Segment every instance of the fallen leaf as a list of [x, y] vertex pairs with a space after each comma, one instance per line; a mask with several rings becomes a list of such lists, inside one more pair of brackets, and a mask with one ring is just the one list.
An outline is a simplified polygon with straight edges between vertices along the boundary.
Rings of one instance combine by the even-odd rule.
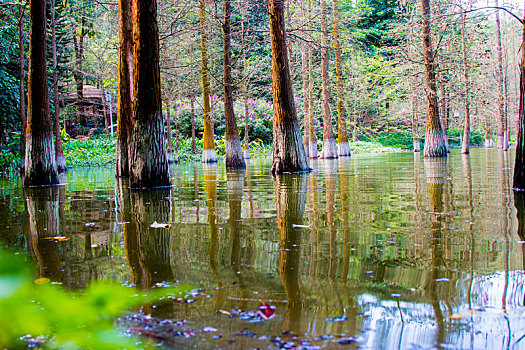
[[57, 236], [53, 237], [45, 237], [41, 239], [49, 240], [62, 241], [66, 241], [70, 239], [69, 237]]
[[157, 223], [155, 220], [151, 225], [152, 228], [169, 228], [169, 224], [163, 223]]
[[48, 278], [43, 277], [41, 278], [35, 279], [34, 282], [35, 284], [40, 285], [46, 284], [50, 282], [50, 279]]

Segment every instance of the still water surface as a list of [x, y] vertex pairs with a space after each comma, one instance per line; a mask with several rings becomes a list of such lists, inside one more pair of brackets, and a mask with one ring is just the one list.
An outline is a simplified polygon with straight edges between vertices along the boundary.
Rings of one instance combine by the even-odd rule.
[[[35, 263], [35, 278], [46, 276], [72, 290], [82, 289], [94, 279], [108, 279], [149, 290], [159, 283], [184, 283], [200, 289], [193, 300], [144, 307], [143, 312], [163, 319], [186, 320], [181, 330], [194, 330], [197, 336], [169, 338], [165, 344], [190, 347], [254, 348], [276, 346], [272, 336], [290, 342], [277, 345], [334, 348], [356, 347], [335, 342], [355, 336], [357, 345], [370, 349], [416, 349], [439, 348], [484, 349], [525, 348], [525, 200], [511, 190], [514, 153], [474, 148], [470, 156], [463, 156], [455, 149], [448, 159], [427, 160], [413, 153], [361, 155], [347, 159], [312, 162], [312, 174], [269, 176], [270, 161], [251, 161], [246, 170], [226, 170], [223, 163], [215, 167], [204, 167], [199, 163], [177, 165], [173, 171], [173, 188], [154, 191], [128, 191], [126, 181], [117, 181], [111, 168], [71, 169], [59, 188], [23, 189], [21, 180], [0, 180], [0, 241], [26, 254]], [[261, 300], [276, 308], [274, 318], [256, 323], [235, 314], [237, 310], [257, 310]], [[68, 237], [67, 241], [44, 240], [52, 235]], [[198, 332], [206, 327], [213, 332]]]

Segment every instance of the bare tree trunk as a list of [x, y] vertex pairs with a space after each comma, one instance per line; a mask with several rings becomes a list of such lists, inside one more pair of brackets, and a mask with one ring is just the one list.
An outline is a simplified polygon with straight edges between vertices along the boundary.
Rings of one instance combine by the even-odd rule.
[[[507, 150], [509, 146], [505, 144], [505, 131], [506, 122], [504, 94], [503, 67], [502, 48], [501, 33], [499, 11], [496, 11], [496, 34], [497, 56], [497, 60], [496, 75], [498, 86], [498, 110], [499, 114], [498, 123], [497, 138], [496, 143], [498, 149]], [[498, 0], [495, 0], [495, 6], [498, 7]]]
[[[520, 76], [520, 87], [519, 104], [517, 128], [516, 151], [513, 180], [513, 186], [514, 190], [525, 190], [525, 50], [521, 49]], [[525, 26], [523, 26], [522, 43], [521, 48], [525, 47]], [[524, 16], [524, 22], [525, 20], [525, 14]]]
[[230, 27], [231, 13], [231, 0], [224, 0], [224, 5], [223, 42], [224, 46], [223, 65], [224, 74], [223, 78], [224, 96], [225, 131], [225, 141], [226, 163], [226, 167], [242, 168], [246, 166], [245, 163], [239, 137], [239, 131], [235, 115], [233, 104], [232, 82], [231, 75], [231, 31]]
[[[309, 127], [308, 111], [309, 107], [308, 92], [308, 77], [308, 45], [306, 41], [301, 42], [301, 53], [302, 75], [302, 82], [303, 104], [303, 144], [305, 148], [305, 152], [307, 157], [309, 157]], [[305, 0], [301, 0], [300, 5], [302, 17], [302, 24], [305, 29], [309, 21], [308, 20], [305, 5]]]
[[470, 146], [470, 117], [469, 94], [469, 85], [468, 68], [466, 47], [465, 38], [465, 12], [461, 8], [462, 26], [461, 34], [462, 42], [462, 53], [464, 73], [464, 100], [465, 116], [463, 137], [462, 148], [461, 154], [468, 154]]
[[284, 11], [282, 0], [269, 0], [270, 33], [270, 37], [272, 52], [272, 81], [273, 103], [273, 161], [271, 173], [276, 174], [309, 171], [310, 169], [308, 165], [297, 118], [289, 67], [285, 34]]
[[450, 152], [447, 132], [448, 128], [448, 120], [446, 111], [448, 102], [447, 99], [445, 85], [444, 70], [445, 72], [443, 61], [443, 54], [438, 54], [437, 56], [441, 72], [440, 75], [441, 78], [439, 84], [440, 95], [441, 97], [439, 101], [439, 105], [440, 113], [439, 113], [446, 145], [447, 150], [448, 154]]
[[414, 152], [419, 153], [420, 151], [420, 139], [418, 133], [418, 121], [416, 107], [416, 97], [415, 84], [411, 84], [412, 90], [411, 96], [412, 112], [412, 120], [411, 124], [412, 126], [412, 130], [413, 148]]
[[328, 71], [328, 62], [327, 37], [326, 8], [326, 4], [325, 0], [321, 0], [321, 59], [322, 81], [322, 93], [323, 97], [322, 101], [323, 121], [323, 141], [322, 158], [328, 159], [337, 158], [337, 146], [335, 140], [333, 131], [331, 113], [329, 100], [330, 98], [330, 85]]
[[213, 127], [210, 112], [211, 109], [210, 104], [210, 84], [208, 76], [208, 61], [206, 29], [205, 6], [204, 0], [200, 0], [200, 14], [201, 36], [201, 70], [202, 80], [203, 102], [203, 114], [204, 122], [202, 163], [212, 163], [217, 162], [217, 158], [213, 136]]
[[338, 122], [338, 138], [337, 142], [338, 150], [338, 155], [342, 157], [352, 156], [348, 142], [347, 131], [347, 123], [343, 105], [344, 96], [343, 98], [344, 91], [342, 75], [342, 67], [341, 50], [339, 36], [339, 29], [338, 0], [333, 0], [332, 10], [333, 14], [334, 40], [335, 55], [336, 77], [337, 100]]
[[84, 40], [87, 33], [85, 21], [85, 17], [82, 13], [80, 33], [78, 35], [74, 35], [73, 40], [74, 38], [75, 60], [75, 70], [73, 74], [75, 81], [76, 85], [77, 99], [77, 111], [79, 120], [78, 121], [82, 126], [86, 126], [85, 113], [84, 109], [83, 96], [83, 92], [84, 78], [82, 70], [83, 65]]
[[166, 148], [166, 137], [162, 113], [161, 88], [159, 61], [159, 42], [157, 18], [157, 5], [156, 0], [133, 0], [133, 53], [134, 57], [133, 76], [134, 87], [133, 122], [133, 127], [130, 158], [130, 188], [146, 188], [165, 187], [171, 185]]
[[133, 49], [132, 6], [132, 0], [119, 0], [119, 43], [118, 82], [118, 91], [117, 132], [116, 161], [116, 177], [129, 177], [130, 173], [130, 148], [132, 128], [133, 100]]
[[19, 51], [20, 73], [20, 84], [19, 88], [20, 100], [20, 107], [21, 129], [20, 138], [21, 160], [21, 164], [20, 171], [22, 175], [25, 170], [26, 139], [26, 129], [27, 125], [26, 121], [25, 98], [24, 79], [25, 81], [24, 58], [24, 38], [23, 27], [24, 7], [21, 2], [19, 5]]
[[32, 0], [30, 4], [30, 19], [31, 23], [29, 55], [28, 97], [26, 140], [25, 174], [24, 187], [32, 187], [54, 185], [58, 184], [58, 173], [56, 164], [52, 124], [49, 109], [49, 103], [46, 58], [46, 23], [45, 0]]
[[174, 157], [172, 148], [171, 117], [171, 103], [168, 101], [165, 102], [166, 108], [166, 114], [167, 116], [166, 121], [167, 119], [166, 125], [167, 133], [166, 131], [167, 137], [167, 151], [168, 163], [173, 165], [174, 161]]
[[247, 62], [246, 58], [245, 37], [244, 22], [245, 10], [243, 10], [243, 17], [241, 23], [242, 38], [243, 58], [243, 75], [244, 79], [243, 88], [244, 110], [244, 143], [243, 154], [245, 159], [250, 159], [249, 140], [249, 118], [248, 95], [248, 83]]
[[434, 64], [434, 58], [432, 50], [431, 41], [430, 12], [430, 7], [429, 0], [421, 0], [422, 7], [423, 33], [423, 41], [424, 57], [426, 76], [427, 112], [427, 119], [426, 136], [424, 154], [425, 157], [447, 157], [447, 149], [443, 129], [439, 118], [438, 107], [438, 103], [436, 89], [436, 82]]
[[52, 41], [53, 78], [54, 96], [54, 100], [55, 126], [55, 153], [58, 173], [62, 173], [67, 172], [67, 168], [66, 161], [63, 150], [62, 145], [59, 112], [58, 78], [57, 59], [56, 34], [56, 27], [55, 10], [56, 4], [55, 0], [51, 0], [51, 19]]
[[198, 152], [196, 144], [196, 140], [195, 123], [195, 119], [194, 98], [192, 97], [190, 98], [191, 104], [191, 123], [192, 143], [192, 150], [194, 154], [197, 154]]
[[[315, 128], [313, 110], [313, 57], [312, 48], [308, 46], [308, 132], [308, 139], [309, 143], [308, 148], [308, 157], [316, 159], [318, 158], [317, 139]], [[311, 16], [311, 0], [307, 0], [307, 17], [309, 22]]]

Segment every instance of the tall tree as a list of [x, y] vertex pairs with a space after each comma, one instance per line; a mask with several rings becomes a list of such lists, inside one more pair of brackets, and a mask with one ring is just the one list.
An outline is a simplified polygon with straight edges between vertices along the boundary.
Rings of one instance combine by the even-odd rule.
[[49, 108], [49, 103], [46, 58], [46, 23], [45, 0], [32, 0], [30, 4], [30, 36], [29, 59], [28, 90], [28, 99], [26, 141], [25, 170], [24, 187], [31, 187], [53, 185], [58, 184], [58, 173], [56, 164], [52, 125]]
[[310, 169], [308, 165], [296, 112], [291, 79], [289, 65], [285, 34], [284, 7], [283, 1], [279, 0], [269, 0], [270, 36], [272, 55], [272, 82], [273, 104], [273, 161], [271, 173], [276, 174], [291, 172], [296, 172], [309, 171]]
[[461, 10], [462, 27], [461, 31], [462, 51], [463, 70], [464, 86], [464, 114], [465, 112], [464, 121], [464, 129], [462, 143], [462, 154], [468, 154], [470, 146], [470, 117], [469, 94], [469, 86], [468, 67], [466, 46], [465, 37], [465, 12], [461, 7], [460, 12]]
[[166, 101], [168, 102], [165, 102], [166, 110], [166, 114], [167, 146], [167, 151], [168, 163], [171, 164], [175, 163], [175, 158], [173, 154], [172, 143], [171, 121], [171, 105], [170, 101]]
[[243, 14], [241, 22], [241, 26], [242, 38], [241, 44], [243, 48], [243, 54], [242, 52], [243, 60], [243, 73], [244, 79], [243, 86], [244, 120], [244, 141], [243, 154], [245, 159], [250, 159], [249, 142], [249, 126], [248, 122], [249, 118], [248, 95], [248, 80], [247, 75], [248, 71], [247, 66], [247, 61], [245, 45], [245, 18], [246, 12], [246, 7], [243, 7]]
[[202, 82], [203, 104], [203, 114], [204, 122], [202, 163], [212, 163], [217, 162], [217, 157], [214, 143], [212, 126], [212, 122], [210, 114], [211, 109], [210, 102], [210, 84], [208, 76], [209, 73], [208, 68], [207, 37], [205, 32], [206, 28], [205, 4], [204, 0], [200, 0], [200, 15], [201, 37], [201, 68]]
[[231, 27], [230, 23], [231, 19], [231, 0], [224, 0], [224, 21], [222, 26], [223, 30], [223, 77], [224, 99], [225, 131], [225, 141], [226, 163], [226, 167], [234, 167], [238, 168], [246, 166], [240, 142], [238, 128], [233, 105], [232, 81], [231, 72]]
[[51, 0], [51, 20], [52, 42], [52, 53], [53, 75], [54, 110], [55, 130], [55, 154], [58, 172], [61, 173], [67, 172], [67, 168], [66, 161], [62, 146], [60, 122], [58, 86], [58, 75], [57, 54], [56, 31], [56, 0]]
[[447, 156], [447, 149], [443, 129], [439, 118], [435, 71], [434, 58], [431, 43], [430, 5], [429, 0], [421, 0], [422, 10], [422, 22], [423, 45], [425, 69], [427, 102], [427, 120], [426, 135], [424, 153], [424, 157], [443, 157]]
[[[308, 132], [308, 150], [308, 157], [314, 159], [318, 158], [317, 139], [315, 129], [313, 109], [313, 85], [314, 81], [313, 76], [313, 57], [312, 48], [310, 45], [308, 48], [308, 130], [304, 133]], [[311, 18], [311, 0], [307, 0], [307, 17], [309, 22]]]
[[[521, 50], [520, 74], [519, 97], [519, 105], [518, 114], [517, 131], [516, 150], [514, 170], [513, 181], [513, 188], [516, 190], [525, 190], [525, 50]], [[522, 35], [522, 43], [521, 48], [525, 47], [525, 26], [524, 24]], [[523, 22], [525, 24], [525, 14]]]
[[133, 99], [133, 51], [132, 42], [133, 38], [132, 17], [132, 0], [119, 0], [118, 4], [119, 8], [119, 35], [118, 68], [118, 95], [117, 128], [116, 165], [116, 177], [129, 177], [129, 157], [132, 127]]
[[322, 95], [323, 97], [322, 102], [323, 124], [323, 142], [322, 157], [326, 159], [337, 158], [337, 148], [333, 131], [331, 113], [329, 100], [330, 98], [330, 86], [328, 68], [328, 61], [329, 59], [328, 54], [327, 41], [328, 41], [326, 13], [326, 4], [325, 0], [321, 0], [321, 60], [322, 82]]
[[[498, 126], [496, 137], [497, 137], [496, 142], [498, 149], [507, 150], [509, 145], [505, 143], [505, 135], [507, 132], [506, 127], [507, 123], [506, 121], [504, 91], [503, 66], [502, 41], [501, 38], [501, 29], [499, 11], [496, 11], [496, 38], [497, 56], [496, 75], [498, 87], [498, 110], [499, 116], [497, 124]], [[498, 7], [498, 2], [499, 1], [495, 0], [495, 7]]]
[[333, 0], [332, 9], [333, 17], [334, 39], [335, 56], [336, 78], [337, 101], [338, 123], [338, 141], [337, 139], [338, 155], [341, 157], [350, 156], [351, 154], [347, 136], [347, 124], [343, 104], [344, 98], [343, 96], [344, 90], [342, 72], [342, 63], [339, 30], [339, 13], [338, 0]]
[[[305, 148], [306, 156], [309, 157], [309, 144], [308, 111], [309, 107], [308, 92], [308, 50], [308, 44], [306, 40], [303, 40], [301, 44], [301, 54], [302, 76], [303, 109], [303, 144]], [[305, 27], [308, 23], [308, 21], [305, 4], [305, 0], [301, 0], [300, 5], [302, 21], [302, 26]]]
[[19, 87], [20, 107], [21, 129], [20, 145], [21, 153], [21, 173], [24, 173], [25, 169], [26, 138], [26, 122], [25, 99], [25, 93], [24, 82], [25, 78], [24, 49], [24, 34], [23, 25], [24, 6], [21, 2], [19, 5], [19, 51], [20, 73], [20, 83]]
[[130, 166], [130, 188], [150, 188], [170, 186], [171, 183], [166, 150], [166, 137], [162, 114], [161, 89], [159, 61], [159, 37], [157, 19], [157, 0], [133, 0], [132, 6], [133, 20], [133, 81], [134, 85], [133, 118], [133, 130], [131, 139]]
[[83, 88], [84, 83], [83, 60], [85, 45], [85, 38], [88, 33], [87, 22], [84, 3], [80, 3], [80, 23], [78, 24], [79, 28], [75, 30], [75, 34], [73, 37], [74, 41], [75, 59], [75, 69], [73, 73], [76, 85], [77, 101], [77, 111], [80, 124], [85, 126], [86, 122], [85, 117], [84, 105]]

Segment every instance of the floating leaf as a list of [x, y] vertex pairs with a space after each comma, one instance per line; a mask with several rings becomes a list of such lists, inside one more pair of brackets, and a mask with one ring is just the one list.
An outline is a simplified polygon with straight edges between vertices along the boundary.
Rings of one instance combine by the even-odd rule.
[[295, 228], [310, 228], [313, 226], [307, 225], [293, 224], [292, 227]]
[[477, 310], [468, 310], [468, 311], [461, 313], [457, 313], [450, 316], [448, 317], [451, 319], [461, 319], [473, 316], [476, 311]]
[[57, 236], [53, 237], [45, 237], [41, 239], [49, 240], [62, 241], [66, 241], [70, 239], [69, 237]]
[[38, 285], [42, 285], [46, 284], [50, 282], [50, 279], [48, 278], [43, 277], [41, 278], [36, 279], [35, 278], [34, 283]]
[[260, 304], [258, 313], [263, 319], [267, 320], [273, 317], [274, 316], [276, 307], [275, 306], [271, 306], [265, 303], [266, 302], [261, 302]]
[[169, 228], [169, 224], [163, 223], [157, 223], [155, 220], [154, 223], [152, 223], [150, 227], [155, 228]]

